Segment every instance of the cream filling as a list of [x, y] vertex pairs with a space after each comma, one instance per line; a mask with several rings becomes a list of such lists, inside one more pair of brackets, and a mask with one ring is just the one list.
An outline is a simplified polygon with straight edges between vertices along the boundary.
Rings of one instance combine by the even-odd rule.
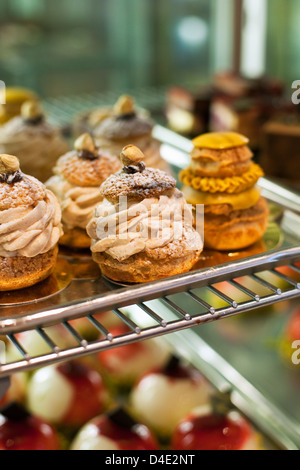
[[[140, 202], [121, 202], [115, 206], [105, 199], [95, 210], [95, 215], [87, 227], [87, 231], [92, 240], [91, 249], [94, 254], [104, 252], [119, 261], [123, 261], [138, 253], [149, 250], [163, 247], [175, 241], [184, 239], [186, 234], [191, 230], [193, 218], [191, 209], [187, 204], [182, 194], [177, 189], [171, 197], [165, 196], [145, 199]], [[199, 250], [203, 246], [199, 234], [195, 239], [194, 245], [188, 248], [192, 250]]]
[[39, 201], [36, 206], [22, 206], [5, 210], [0, 212], [0, 256], [7, 257], [25, 256], [30, 258], [47, 252], [54, 248], [58, 241], [62, 233], [61, 224], [61, 211], [58, 203], [51, 191], [46, 191], [47, 196], [45, 200]]
[[216, 173], [220, 170], [222, 161], [211, 161], [213, 160], [207, 161], [196, 160], [191, 160], [191, 162], [190, 166], [191, 170], [197, 171], [202, 170], [211, 172]]
[[82, 187], [73, 185], [66, 180], [62, 175], [51, 177], [46, 183], [46, 185], [56, 196], [61, 205], [62, 215], [62, 223], [69, 229], [77, 227], [85, 229], [92, 217], [95, 208], [102, 200], [99, 189], [98, 187]]

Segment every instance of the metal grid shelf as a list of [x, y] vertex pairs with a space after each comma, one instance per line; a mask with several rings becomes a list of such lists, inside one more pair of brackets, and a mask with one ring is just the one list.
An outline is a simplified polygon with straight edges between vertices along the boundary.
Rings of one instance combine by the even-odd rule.
[[122, 94], [127, 93], [135, 97], [137, 104], [147, 110], [149, 110], [153, 113], [161, 114], [162, 104], [165, 100], [166, 94], [168, 87], [161, 87], [158, 89], [155, 87], [147, 87], [145, 88], [133, 90], [129, 88], [116, 91], [112, 91], [93, 93], [85, 93], [80, 95], [62, 96], [55, 98], [48, 99], [43, 105], [50, 119], [57, 124], [63, 127], [68, 127], [74, 118], [76, 116], [88, 110], [94, 109], [100, 106], [111, 106]]
[[241, 277], [231, 277], [225, 281], [219, 281], [223, 277], [215, 278], [217, 282], [210, 285], [199, 287], [197, 283], [186, 288], [185, 293], [167, 295], [158, 300], [143, 302], [122, 309], [116, 308], [110, 314], [116, 317], [128, 328], [128, 333], [118, 336], [114, 336], [110, 329], [100, 322], [96, 313], [84, 317], [100, 335], [99, 339], [90, 341], [81, 334], [71, 320], [59, 323], [72, 340], [67, 347], [62, 348], [52, 339], [47, 327], [38, 327], [35, 331], [49, 349], [49, 353], [35, 356], [29, 354], [22, 342], [22, 334], [8, 334], [7, 338], [11, 344], [18, 352], [21, 358], [16, 361], [0, 365], [0, 379], [14, 372], [26, 371], [54, 363], [97, 353], [101, 351], [185, 329], [198, 325], [235, 315], [280, 301], [300, 296], [300, 263], [293, 263], [265, 271], [257, 271]]
[[[0, 366], [0, 376], [1, 380], [15, 372], [26, 371], [54, 363], [93, 354], [108, 349], [170, 333], [231, 316], [284, 300], [300, 296], [300, 243], [285, 243], [280, 250], [255, 256], [229, 264], [201, 270], [150, 284], [110, 291], [90, 298], [85, 298], [84, 291], [81, 300], [61, 305], [53, 305], [20, 317], [0, 318], [0, 333], [19, 355], [17, 359], [4, 361]], [[102, 95], [98, 94], [49, 100], [44, 106], [52, 119], [64, 126], [71, 122], [71, 117], [86, 109], [115, 101], [118, 95]], [[262, 179], [261, 186], [265, 195], [288, 210], [285, 213], [286, 222], [296, 227], [300, 221], [296, 213], [300, 206], [300, 197], [284, 190], [278, 194], [278, 187], [267, 180]], [[185, 164], [190, 145], [189, 141], [157, 125], [153, 134], [166, 145], [173, 147], [174, 154], [173, 159], [178, 167]], [[138, 94], [134, 92], [139, 104], [149, 109], [159, 109], [165, 92], [147, 89]], [[49, 352], [39, 354], [31, 354], [25, 346], [22, 332], [34, 329]], [[98, 314], [113, 308], [111, 315], [118, 318], [128, 329], [128, 333], [115, 336], [112, 329], [100, 321]], [[80, 333], [76, 325], [76, 320], [82, 318], [92, 326], [98, 334], [97, 339], [90, 340]], [[70, 342], [62, 347], [50, 334], [50, 328], [56, 324], [68, 334]], [[296, 228], [292, 235], [299, 235]]]

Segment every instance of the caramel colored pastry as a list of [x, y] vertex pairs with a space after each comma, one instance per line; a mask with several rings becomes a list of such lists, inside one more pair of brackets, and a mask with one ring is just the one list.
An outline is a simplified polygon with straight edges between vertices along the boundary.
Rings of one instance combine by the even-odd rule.
[[100, 191], [103, 201], [95, 210], [94, 216], [87, 227], [87, 231], [92, 240], [91, 249], [95, 261], [99, 264], [103, 275], [117, 282], [138, 283], [153, 281], [189, 271], [194, 265], [198, 261], [203, 245], [200, 235], [193, 227], [192, 213], [182, 194], [176, 187], [176, 180], [166, 173], [157, 169], [147, 168], [143, 162], [144, 156], [140, 149], [132, 145], [128, 145], [122, 150], [121, 157], [124, 166], [123, 171], [111, 176], [102, 184]]
[[0, 153], [18, 155], [24, 172], [32, 175], [43, 182], [51, 176], [53, 166], [58, 158], [67, 151], [68, 145], [61, 135], [59, 130], [46, 121], [40, 104], [36, 101], [27, 101], [22, 105], [21, 114], [0, 127]]
[[8, 87], [5, 91], [6, 104], [0, 104], [0, 125], [1, 125], [7, 122], [11, 119], [19, 115], [21, 111], [22, 104], [29, 100], [33, 101], [38, 100], [38, 98], [35, 93], [30, 90], [24, 88], [20, 88]]
[[194, 148], [191, 153], [191, 165], [180, 173], [180, 178], [184, 185], [183, 192], [188, 202], [194, 205], [204, 204], [205, 247], [209, 249], [226, 251], [243, 249], [257, 242], [264, 234], [267, 227], [269, 210], [265, 199], [261, 197], [260, 192], [256, 184], [259, 178], [264, 174], [259, 165], [252, 162], [252, 153], [248, 146], [249, 140], [241, 134], [230, 132], [226, 133], [210, 133], [200, 136], [193, 140]]
[[170, 170], [168, 164], [160, 155], [160, 142], [153, 138], [152, 134], [154, 122], [142, 113], [137, 112], [134, 100], [129, 96], [125, 95], [121, 96], [113, 108], [109, 117], [100, 120], [99, 124], [93, 127], [92, 133], [96, 142], [101, 148], [106, 149], [118, 157], [124, 147], [131, 144], [135, 145], [143, 151], [146, 165], [152, 168], [158, 168], [166, 171]]
[[3, 154], [0, 158], [0, 291], [16, 290], [31, 286], [45, 279], [51, 274], [55, 267], [57, 252], [57, 243], [62, 233], [61, 222], [61, 211], [55, 196], [41, 183], [35, 178], [22, 173], [19, 166], [19, 160], [14, 156]]
[[107, 151], [103, 151], [96, 146], [92, 137], [88, 134], [84, 134], [75, 141], [75, 147], [73, 151], [69, 152], [58, 160], [54, 169], [55, 176], [53, 176], [46, 182], [46, 186], [55, 194], [61, 206], [64, 233], [60, 240], [60, 244], [74, 248], [89, 248], [91, 241], [86, 232], [86, 226], [92, 217], [94, 209], [102, 200], [99, 190], [99, 186], [112, 174], [120, 170], [121, 166], [120, 160], [112, 155]]

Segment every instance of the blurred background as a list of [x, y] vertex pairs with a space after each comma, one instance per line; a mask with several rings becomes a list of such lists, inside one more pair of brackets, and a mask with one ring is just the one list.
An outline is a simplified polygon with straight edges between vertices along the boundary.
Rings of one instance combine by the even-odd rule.
[[[281, 176], [299, 186], [300, 178], [300, 138], [299, 107], [292, 103], [292, 82], [300, 79], [299, 0], [62, 0], [0, 0], [0, 78], [9, 86], [20, 86], [32, 89], [44, 99], [72, 96], [73, 109], [64, 108], [65, 116], [51, 108], [61, 124], [72, 113], [88, 107], [110, 104], [122, 93], [133, 93], [139, 105], [148, 109], [157, 121], [180, 133], [191, 137], [207, 131], [234, 130], [247, 134], [254, 149], [261, 152], [261, 161], [267, 173], [276, 177]], [[289, 171], [282, 164], [282, 152], [289, 154], [290, 164]]]
[[87, 0], [82, 1], [66, 0], [0, 0], [0, 76], [7, 84], [31, 87], [44, 96], [105, 90], [124, 87], [161, 86], [177, 83], [197, 84], [208, 81], [216, 71], [231, 69], [234, 65], [236, 49], [241, 49], [241, 69], [247, 76], [256, 77], [266, 72], [283, 80], [288, 85], [300, 76], [300, 43], [298, 35], [299, 27], [300, 4], [298, 0], [245, 0], [240, 44], [235, 43], [238, 33], [235, 28], [235, 15], [241, 1], [229, 0]]
[[[90, 110], [110, 106], [124, 93], [131, 93], [139, 106], [149, 111], [156, 122], [188, 138], [210, 131], [238, 131], [248, 136], [257, 161], [262, 165], [266, 175], [286, 186], [300, 191], [300, 105], [292, 104], [292, 83], [300, 78], [300, 37], [299, 32], [300, 0], [17, 0], [0, 0], [0, 81], [4, 81], [7, 88], [22, 87], [33, 91], [42, 98], [47, 115], [72, 142], [75, 124], [85, 124]], [[235, 316], [225, 321], [200, 326], [204, 340], [209, 344], [243, 376], [265, 393], [264, 397], [287, 415], [286, 425], [294, 423], [299, 435], [299, 372], [290, 363], [292, 341], [299, 338], [300, 313], [298, 299], [293, 302], [284, 302], [257, 310], [257, 314]], [[19, 114], [23, 95], [15, 90], [6, 97], [7, 104], [2, 106], [0, 97], [0, 145], [6, 138], [3, 127]], [[292, 212], [286, 221], [299, 236], [299, 217]], [[279, 221], [283, 213], [272, 206], [272, 219]], [[7, 144], [16, 143], [13, 128]], [[283, 293], [291, 287], [278, 284]], [[296, 264], [298, 283], [300, 265]], [[279, 386], [274, 386], [277, 376], [280, 380]], [[300, 84], [298, 96], [300, 102]]]

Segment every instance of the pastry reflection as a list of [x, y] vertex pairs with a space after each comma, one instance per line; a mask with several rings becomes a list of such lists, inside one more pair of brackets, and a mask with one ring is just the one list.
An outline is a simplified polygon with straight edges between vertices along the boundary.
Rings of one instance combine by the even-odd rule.
[[245, 258], [260, 254], [265, 252], [267, 248], [264, 240], [260, 238], [260, 240], [247, 249], [237, 251], [227, 252], [223, 252], [205, 249], [201, 254], [200, 258], [196, 265], [195, 264], [194, 270], [198, 270], [204, 268], [212, 267], [218, 265], [226, 264], [226, 263]]

